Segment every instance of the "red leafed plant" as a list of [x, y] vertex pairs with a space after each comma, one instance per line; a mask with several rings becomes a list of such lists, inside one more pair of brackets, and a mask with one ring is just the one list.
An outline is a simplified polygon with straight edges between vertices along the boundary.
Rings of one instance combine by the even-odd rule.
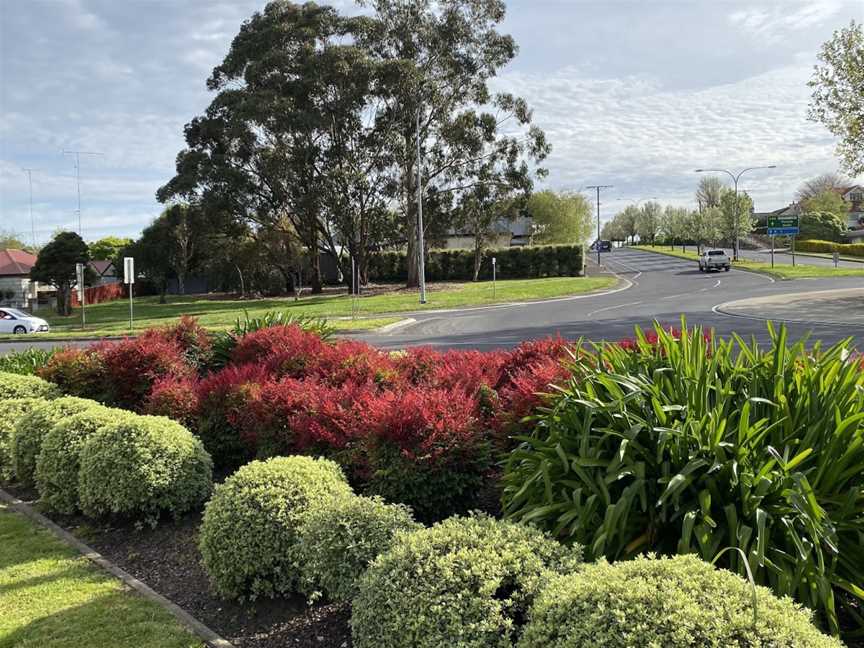
[[98, 400], [103, 400], [104, 394], [105, 366], [98, 347], [93, 347], [86, 349], [68, 347], [54, 353], [47, 364], [37, 370], [37, 375], [59, 386], [64, 394]]
[[106, 401], [110, 404], [139, 412], [147, 395], [156, 381], [162, 378], [183, 378], [192, 375], [192, 368], [186, 363], [183, 351], [176, 342], [156, 336], [143, 336], [138, 338], [129, 338], [117, 343], [101, 347], [99, 351], [105, 370], [104, 376]]
[[166, 416], [181, 423], [187, 427], [193, 428], [199, 407], [197, 378], [191, 376], [179, 377], [172, 377], [161, 378], [155, 382], [143, 406], [143, 414]]
[[535, 340], [524, 341], [511, 351], [509, 357], [502, 364], [500, 377], [496, 386], [497, 390], [507, 385], [518, 373], [540, 361], [544, 361], [548, 359], [559, 360], [566, 360], [575, 349], [575, 345], [559, 336]]
[[239, 339], [231, 354], [231, 364], [240, 365], [257, 362], [263, 362], [282, 375], [301, 376], [312, 360], [320, 354], [328, 345], [315, 333], [305, 331], [297, 325], [281, 325], [261, 329], [245, 335]]
[[362, 404], [362, 412], [367, 431], [361, 442], [361, 449], [365, 464], [365, 489], [390, 500], [411, 504], [420, 519], [433, 520], [471, 508], [490, 464], [490, 447], [478, 418], [476, 401], [461, 390], [429, 389], [420, 387], [399, 392], [387, 391], [365, 399]]
[[217, 467], [224, 468], [236, 467], [253, 457], [255, 453], [242, 443], [240, 435], [240, 424], [264, 383], [270, 378], [266, 368], [256, 363], [237, 366], [230, 365], [219, 371], [206, 377], [198, 384], [197, 395], [198, 405], [197, 432]]
[[150, 329], [142, 334], [140, 338], [161, 338], [176, 343], [182, 351], [187, 362], [195, 369], [201, 369], [205, 368], [210, 359], [212, 350], [212, 341], [208, 332], [193, 317], [184, 315], [176, 324], [160, 328]]
[[370, 384], [382, 387], [391, 387], [400, 382], [400, 375], [394, 363], [388, 355], [365, 343], [351, 340], [343, 340], [323, 348], [310, 368], [309, 374], [330, 385], [337, 386], [348, 384]]

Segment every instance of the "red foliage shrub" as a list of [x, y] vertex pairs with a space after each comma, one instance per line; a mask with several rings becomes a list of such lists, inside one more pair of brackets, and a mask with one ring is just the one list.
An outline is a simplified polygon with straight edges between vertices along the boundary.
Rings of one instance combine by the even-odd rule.
[[183, 378], [191, 375], [192, 370], [186, 362], [182, 349], [177, 343], [155, 336], [144, 336], [137, 338], [130, 338], [118, 343], [103, 346], [99, 351], [105, 368], [105, 385], [106, 401], [110, 404], [132, 410], [138, 411], [154, 383], [161, 378]]
[[187, 427], [192, 428], [199, 409], [197, 381], [194, 377], [165, 377], [156, 381], [147, 398], [142, 409], [145, 414], [166, 416], [181, 423]]
[[320, 354], [328, 345], [315, 333], [305, 331], [297, 325], [267, 327], [248, 334], [239, 339], [231, 354], [231, 364], [240, 365], [251, 363], [266, 363], [277, 375], [299, 377], [303, 375], [311, 361]]
[[407, 384], [449, 389], [460, 388], [473, 395], [483, 386], [492, 387], [496, 385], [500, 377], [502, 366], [510, 355], [503, 351], [488, 352], [453, 350], [440, 352], [428, 347], [416, 347], [392, 355], [390, 359]]
[[434, 520], [469, 508], [474, 504], [490, 462], [490, 448], [478, 418], [476, 401], [460, 390], [432, 389], [419, 387], [400, 392], [386, 391], [365, 399], [361, 406], [366, 431], [358, 445], [363, 460], [361, 477], [368, 492], [381, 495], [387, 499], [412, 505], [419, 519]]
[[540, 361], [544, 361], [548, 359], [563, 360], [570, 357], [570, 352], [574, 350], [574, 344], [559, 336], [535, 340], [529, 340], [521, 343], [511, 351], [509, 357], [502, 364], [499, 380], [495, 386], [499, 390], [511, 382], [517, 374]]
[[37, 370], [37, 375], [59, 386], [64, 394], [99, 400], [104, 399], [105, 366], [98, 346], [85, 349], [68, 347], [54, 353], [47, 364]]
[[142, 334], [140, 338], [155, 338], [175, 342], [183, 352], [188, 364], [196, 369], [203, 369], [207, 364], [211, 356], [212, 348], [212, 341], [208, 332], [192, 317], [183, 315], [177, 324], [160, 328], [150, 329]]
[[413, 347], [390, 354], [390, 359], [396, 369], [407, 383], [413, 385], [430, 384], [435, 371], [440, 363], [443, 354], [431, 347], [425, 346], [421, 347]]
[[309, 374], [332, 386], [371, 384], [383, 387], [391, 387], [399, 383], [401, 379], [399, 372], [390, 356], [365, 343], [351, 340], [344, 340], [331, 345], [325, 345], [309, 369]]
[[256, 363], [237, 366], [229, 366], [201, 380], [197, 388], [198, 413], [197, 432], [207, 450], [211, 455], [217, 468], [236, 467], [254, 456], [241, 441], [240, 428], [250, 405], [257, 396], [263, 384], [270, 378], [266, 368]]

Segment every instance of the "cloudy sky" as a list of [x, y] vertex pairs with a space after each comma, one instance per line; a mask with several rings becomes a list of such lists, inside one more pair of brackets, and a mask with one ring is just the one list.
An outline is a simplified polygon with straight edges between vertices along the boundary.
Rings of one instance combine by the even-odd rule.
[[[715, 0], [509, 0], [504, 30], [514, 35], [521, 49], [518, 58], [494, 81], [494, 88], [516, 92], [528, 99], [554, 147], [547, 186], [575, 190], [590, 184], [614, 184], [603, 199], [604, 212], [611, 215], [632, 199], [656, 197], [662, 202], [689, 204], [698, 178], [695, 167], [740, 168], [774, 163], [778, 169], [747, 174], [740, 185], [750, 191], [760, 212], [788, 203], [802, 179], [837, 169], [833, 139], [823, 127], [806, 120], [809, 79], [820, 44], [837, 28], [864, 17], [863, 0], [782, 0], [775, 2]], [[44, 241], [59, 228], [77, 229], [75, 159], [62, 151], [94, 152], [80, 157], [82, 218], [85, 238], [91, 240], [110, 234], [135, 235], [161, 211], [153, 192], [172, 176], [174, 158], [183, 145], [182, 127], [211, 101], [204, 80], [220, 61], [243, 20], [265, 4], [259, 0], [0, 0], [0, 229], [31, 240], [26, 167], [32, 170], [33, 204], [37, 240]], [[352, 8], [350, 0], [335, 3]]]

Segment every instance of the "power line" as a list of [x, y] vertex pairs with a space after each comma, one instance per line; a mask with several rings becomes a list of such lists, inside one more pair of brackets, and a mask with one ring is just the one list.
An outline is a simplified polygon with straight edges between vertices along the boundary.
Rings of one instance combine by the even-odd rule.
[[74, 155], [75, 157], [76, 178], [77, 188], [77, 205], [78, 227], [78, 235], [83, 238], [81, 202], [80, 179], [80, 155], [86, 155], [99, 156], [104, 154], [98, 152], [78, 151], [71, 151], [63, 150], [62, 155]]

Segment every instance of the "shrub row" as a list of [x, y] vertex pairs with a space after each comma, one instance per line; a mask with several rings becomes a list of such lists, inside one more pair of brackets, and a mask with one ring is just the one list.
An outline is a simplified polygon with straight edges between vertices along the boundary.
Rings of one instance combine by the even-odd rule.
[[[181, 514], [202, 504], [210, 494], [212, 463], [200, 441], [179, 424], [164, 417], [140, 416], [124, 410], [109, 408], [87, 399], [67, 396], [49, 400], [44, 398], [0, 398], [0, 477], [5, 481], [15, 478], [21, 485], [37, 487], [43, 505], [50, 511], [71, 514], [79, 510], [92, 517], [115, 516], [154, 523], [162, 513]], [[0, 374], [0, 390], [10, 393], [9, 385], [18, 383], [8, 374]], [[39, 387], [40, 379], [35, 378], [30, 387]]]
[[[486, 250], [478, 279], [489, 281], [492, 277], [492, 258], [496, 258], [496, 277], [502, 279], [523, 279], [562, 276], [582, 276], [584, 272], [584, 247], [579, 245], [551, 245], [547, 246], [512, 247]], [[431, 281], [471, 281], [474, 276], [474, 251], [465, 249], [439, 250], [432, 249], [428, 253], [425, 267], [427, 279]], [[406, 253], [402, 251], [379, 252], [370, 256], [368, 273], [371, 281], [392, 282], [404, 281], [407, 277]]]
[[852, 244], [839, 243], [821, 240], [802, 240], [796, 242], [796, 250], [803, 252], [824, 253], [829, 253], [838, 252], [842, 255], [857, 257], [864, 257], [864, 244], [860, 243]]
[[435, 648], [458, 645], [467, 648], [579, 648], [597, 645], [623, 648], [635, 645], [774, 646], [778, 648], [836, 648], [842, 644], [821, 634], [812, 624], [809, 614], [787, 599], [776, 599], [766, 588], [753, 589], [744, 579], [688, 555], [670, 559], [643, 558], [610, 566], [606, 562], [583, 566], [579, 546], [565, 547], [536, 529], [479, 515], [450, 518], [427, 529], [412, 521], [410, 510], [353, 494], [338, 466], [330, 460], [293, 456], [249, 463], [218, 486], [206, 509], [199, 537], [204, 564], [217, 592], [226, 597], [252, 598], [297, 592], [334, 601], [352, 601], [352, 643], [359, 648]]

